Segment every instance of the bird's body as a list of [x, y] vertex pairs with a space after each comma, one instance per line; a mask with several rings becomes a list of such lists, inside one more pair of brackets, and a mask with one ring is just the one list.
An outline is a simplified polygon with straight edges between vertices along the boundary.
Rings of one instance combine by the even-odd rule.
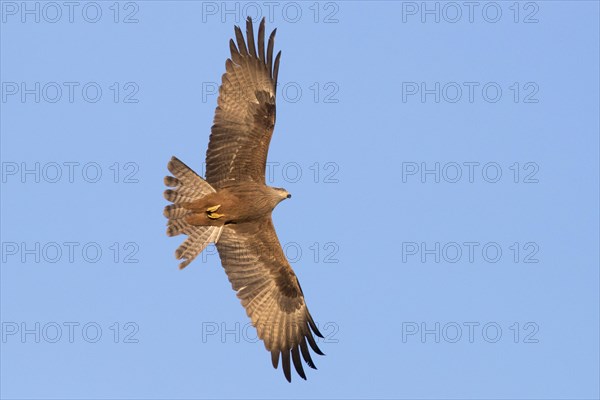
[[252, 22], [248, 17], [246, 29], [246, 41], [239, 27], [235, 27], [236, 42], [230, 41], [231, 58], [226, 61], [226, 71], [223, 77], [206, 157], [206, 181], [174, 156], [168, 164], [168, 169], [173, 175], [165, 178], [165, 184], [172, 188], [165, 191], [165, 198], [173, 203], [165, 207], [164, 214], [168, 219], [166, 232], [170, 236], [184, 234], [189, 237], [175, 251], [176, 258], [181, 260], [180, 269], [184, 268], [200, 254], [208, 244], [215, 243], [223, 266], [231, 284], [271, 356], [273, 365], [276, 369], [280, 360], [286, 379], [291, 380], [291, 362], [302, 379], [306, 379], [300, 357], [312, 368], [316, 368], [311, 358], [309, 347], [318, 354], [322, 354], [312, 334], [322, 337], [306, 306], [300, 284], [285, 255], [275, 232], [271, 217], [272, 210], [284, 199], [291, 197], [286, 190], [267, 186], [265, 181], [266, 159], [275, 123], [275, 100], [281, 51], [273, 58], [275, 30], [271, 34], [265, 49], [265, 22], [263, 18], [259, 27], [257, 44], [255, 43]]
[[184, 207], [193, 212], [186, 216], [186, 222], [199, 226], [222, 226], [228, 224], [236, 224], [254, 221], [269, 216], [277, 204], [287, 198], [288, 194], [285, 190], [251, 182], [230, 185], [204, 197], [184, 204]]

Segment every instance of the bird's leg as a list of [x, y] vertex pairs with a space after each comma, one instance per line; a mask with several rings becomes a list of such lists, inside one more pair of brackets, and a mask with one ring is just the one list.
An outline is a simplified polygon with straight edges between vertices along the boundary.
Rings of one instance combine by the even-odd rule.
[[207, 208], [206, 212], [209, 219], [218, 219], [224, 216], [224, 214], [219, 214], [215, 212], [222, 206], [220, 204]]
[[206, 210], [208, 213], [212, 213], [217, 211], [221, 206], [220, 204], [218, 205], [217, 205], [207, 208]]

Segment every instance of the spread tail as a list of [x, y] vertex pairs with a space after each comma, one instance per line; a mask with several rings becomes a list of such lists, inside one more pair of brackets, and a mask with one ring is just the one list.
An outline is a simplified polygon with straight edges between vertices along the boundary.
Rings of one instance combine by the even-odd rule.
[[184, 268], [191, 262], [211, 243], [216, 243], [220, 236], [223, 226], [194, 226], [185, 221], [185, 217], [194, 212], [185, 208], [184, 204], [201, 198], [215, 192], [214, 188], [175, 156], [168, 162], [168, 169], [175, 176], [166, 176], [164, 180], [166, 186], [171, 187], [164, 192], [164, 198], [173, 203], [165, 207], [163, 214], [168, 219], [167, 226], [167, 236], [174, 236], [185, 233], [188, 237], [176, 250], [175, 257], [182, 261], [179, 266], [180, 270]]

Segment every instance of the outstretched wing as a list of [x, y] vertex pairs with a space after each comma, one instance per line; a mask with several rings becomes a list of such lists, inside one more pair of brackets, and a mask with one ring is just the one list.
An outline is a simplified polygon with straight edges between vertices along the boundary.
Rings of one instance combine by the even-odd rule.
[[310, 367], [316, 369], [311, 357], [307, 344], [318, 354], [323, 355], [316, 343], [312, 333], [322, 337], [307, 308], [302, 291], [296, 276], [286, 258], [279, 242], [270, 215], [260, 220], [246, 223], [225, 225], [220, 238], [216, 245], [224, 268], [231, 284], [257, 331], [259, 338], [263, 340], [267, 350], [271, 352], [273, 365], [276, 369], [281, 355], [283, 373], [287, 380], [291, 382], [290, 356], [297, 372], [304, 379], [306, 379], [299, 353]]
[[265, 18], [261, 21], [258, 34], [258, 50], [255, 45], [252, 20], [248, 17], [246, 30], [247, 44], [239, 27], [235, 27], [236, 44], [230, 39], [231, 58], [226, 60], [226, 72], [222, 77], [217, 106], [206, 156], [206, 180], [216, 189], [226, 186], [230, 182], [234, 181], [238, 182], [251, 181], [265, 184], [265, 172], [268, 149], [275, 123], [275, 105], [276, 87], [281, 51], [273, 61], [273, 51], [276, 29], [270, 34], [265, 58]]

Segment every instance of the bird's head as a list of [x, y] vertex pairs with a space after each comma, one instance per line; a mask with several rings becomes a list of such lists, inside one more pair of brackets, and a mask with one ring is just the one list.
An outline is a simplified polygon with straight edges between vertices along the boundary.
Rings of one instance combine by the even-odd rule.
[[286, 189], [282, 188], [272, 187], [272, 188], [274, 191], [280, 202], [286, 199], [290, 199], [291, 197], [291, 195]]

